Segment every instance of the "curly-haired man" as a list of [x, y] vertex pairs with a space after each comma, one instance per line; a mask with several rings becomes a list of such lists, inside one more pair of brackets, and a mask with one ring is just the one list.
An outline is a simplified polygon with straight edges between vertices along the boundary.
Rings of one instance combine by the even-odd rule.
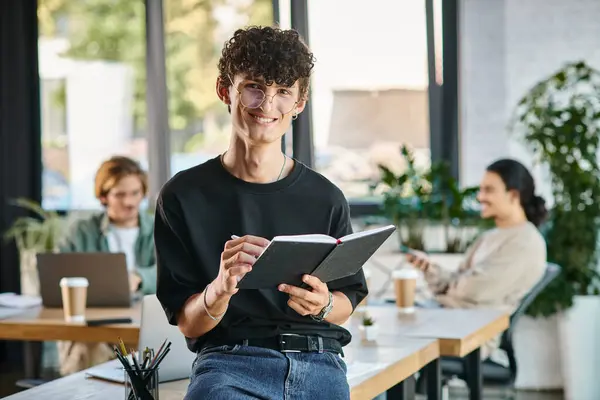
[[351, 233], [349, 209], [343, 193], [321, 175], [281, 152], [281, 138], [293, 120], [305, 107], [314, 57], [296, 31], [265, 27], [251, 27], [236, 32], [223, 48], [216, 85], [217, 95], [230, 111], [233, 124], [229, 149], [222, 155], [176, 175], [163, 188], [157, 204], [155, 235], [158, 265], [158, 296], [171, 323], [177, 325], [186, 338], [190, 350], [197, 353], [186, 398], [191, 399], [316, 399], [348, 399], [349, 395], [345, 365], [341, 357], [342, 347], [350, 342], [351, 336], [341, 325], [348, 319], [355, 306], [368, 294], [363, 273], [326, 284], [311, 276], [304, 276], [308, 289], [283, 285], [271, 290], [237, 290], [237, 282], [244, 274], [249, 273], [256, 258], [276, 235], [319, 233], [339, 237]]

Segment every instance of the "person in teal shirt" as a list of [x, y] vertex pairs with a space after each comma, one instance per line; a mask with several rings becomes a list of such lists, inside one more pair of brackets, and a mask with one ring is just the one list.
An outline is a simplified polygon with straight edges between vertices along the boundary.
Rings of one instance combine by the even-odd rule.
[[88, 218], [76, 222], [60, 248], [60, 252], [102, 252], [125, 253], [132, 292], [139, 291], [143, 294], [154, 294], [156, 290], [156, 263], [153, 234], [154, 221], [152, 215], [139, 209], [140, 205], [147, 193], [147, 176], [137, 162], [126, 157], [116, 156], [102, 163], [96, 175], [95, 182], [95, 194], [106, 210]]
[[[95, 195], [104, 207], [103, 211], [88, 218], [76, 221], [60, 247], [60, 252], [101, 252], [124, 253], [126, 258], [131, 291], [143, 294], [154, 294], [156, 290], [156, 260], [153, 235], [154, 229], [154, 219], [152, 215], [140, 210], [140, 206], [147, 193], [147, 176], [138, 163], [131, 159], [121, 156], [115, 156], [101, 164], [95, 178]], [[113, 351], [107, 343], [91, 343], [62, 341], [57, 344], [59, 367], [61, 375], [68, 375], [107, 361], [113, 358]]]

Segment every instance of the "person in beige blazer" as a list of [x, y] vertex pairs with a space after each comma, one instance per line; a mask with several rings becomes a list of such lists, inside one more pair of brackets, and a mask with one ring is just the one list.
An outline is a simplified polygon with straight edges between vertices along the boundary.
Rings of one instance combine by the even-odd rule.
[[[494, 219], [495, 228], [482, 234], [467, 250], [463, 261], [457, 271], [450, 271], [430, 262], [424, 252], [408, 255], [408, 261], [423, 271], [425, 279], [434, 297], [443, 307], [456, 308], [493, 308], [512, 314], [523, 298], [542, 277], [546, 267], [546, 244], [537, 227], [546, 219], [547, 212], [544, 199], [536, 195], [534, 180], [527, 168], [517, 161], [510, 159], [501, 159], [488, 166], [480, 184], [478, 199], [481, 205], [481, 217]], [[482, 357], [487, 358], [499, 346], [499, 337], [487, 343], [482, 349]]]

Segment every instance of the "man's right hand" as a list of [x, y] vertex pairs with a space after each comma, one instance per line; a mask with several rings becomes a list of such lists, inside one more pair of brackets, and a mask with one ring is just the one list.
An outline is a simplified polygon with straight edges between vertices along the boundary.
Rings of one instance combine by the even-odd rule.
[[193, 338], [202, 336], [214, 328], [220, 321], [226, 312], [232, 295], [238, 292], [237, 285], [239, 280], [250, 271], [257, 258], [264, 250], [270, 242], [266, 239], [260, 237], [247, 235], [243, 237], [234, 239], [227, 242], [221, 256], [219, 272], [217, 278], [208, 285], [203, 292], [189, 298], [177, 317], [179, 330], [187, 337]]
[[216, 296], [218, 297], [225, 296], [230, 296], [238, 292], [237, 284], [246, 273], [250, 272], [256, 260], [270, 243], [267, 239], [257, 236], [247, 235], [242, 237], [230, 240], [226, 242], [224, 250], [221, 255], [221, 259], [219, 273], [213, 284]]

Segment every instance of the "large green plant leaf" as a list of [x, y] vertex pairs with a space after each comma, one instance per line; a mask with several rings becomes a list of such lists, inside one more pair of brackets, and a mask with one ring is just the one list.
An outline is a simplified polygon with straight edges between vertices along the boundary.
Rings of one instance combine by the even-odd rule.
[[473, 239], [472, 235], [464, 234], [462, 225], [479, 226], [479, 215], [472, 210], [468, 210], [466, 203], [474, 199], [479, 187], [460, 188], [459, 183], [452, 175], [448, 164], [444, 162], [434, 163], [428, 168], [424, 169], [417, 167], [412, 150], [407, 146], [401, 146], [400, 151], [405, 163], [405, 168], [401, 174], [397, 175], [385, 166], [379, 166], [380, 174], [380, 182], [386, 185], [386, 189], [383, 194], [383, 212], [400, 228], [402, 244], [415, 249], [424, 249], [423, 233], [426, 226], [432, 224], [440, 224], [445, 226], [447, 247], [446, 252], [462, 252]]
[[56, 212], [44, 210], [39, 203], [23, 198], [19, 198], [9, 203], [24, 209], [34, 215], [32, 216], [19, 217], [15, 220], [10, 228], [5, 232], [3, 236], [6, 241], [15, 240], [20, 252], [29, 251], [43, 252], [44, 251], [52, 251], [57, 248], [64, 232], [64, 221]]
[[600, 227], [600, 170], [598, 158], [600, 150], [600, 72], [583, 62], [574, 62], [566, 65], [551, 76], [535, 85], [519, 102], [514, 113], [511, 129], [521, 137], [537, 161], [546, 164], [550, 172], [554, 204], [549, 223], [543, 229], [548, 249], [548, 260], [562, 266], [561, 275], [538, 296], [528, 310], [531, 316], [547, 316], [572, 306], [574, 296], [598, 293], [597, 255]]

